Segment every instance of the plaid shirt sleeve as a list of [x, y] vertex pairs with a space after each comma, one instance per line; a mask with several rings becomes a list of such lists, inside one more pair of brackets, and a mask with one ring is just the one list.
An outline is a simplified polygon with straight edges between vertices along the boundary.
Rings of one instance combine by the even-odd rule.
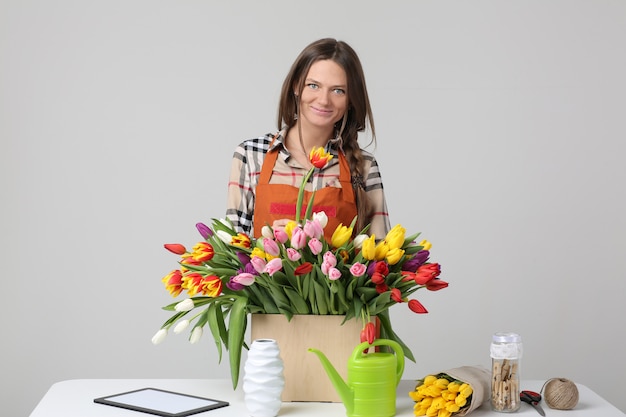
[[255, 191], [265, 154], [267, 153], [272, 139], [271, 135], [264, 136], [248, 140], [242, 143], [235, 149], [232, 160], [228, 184], [227, 205], [226, 217], [230, 220], [238, 231], [251, 235], [253, 216], [255, 201]]
[[373, 210], [370, 228], [368, 234], [376, 236], [377, 240], [384, 238], [391, 228], [386, 200], [384, 192], [382, 179], [378, 163], [372, 154], [366, 151], [361, 151], [366, 162], [365, 169], [365, 190], [371, 202]]

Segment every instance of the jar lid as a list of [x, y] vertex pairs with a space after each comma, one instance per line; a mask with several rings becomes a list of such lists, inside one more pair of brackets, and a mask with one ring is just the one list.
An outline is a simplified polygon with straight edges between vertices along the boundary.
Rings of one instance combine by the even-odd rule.
[[494, 334], [493, 333], [492, 340], [493, 342], [500, 343], [521, 343], [522, 341], [521, 337], [519, 334], [510, 332], [498, 332]]

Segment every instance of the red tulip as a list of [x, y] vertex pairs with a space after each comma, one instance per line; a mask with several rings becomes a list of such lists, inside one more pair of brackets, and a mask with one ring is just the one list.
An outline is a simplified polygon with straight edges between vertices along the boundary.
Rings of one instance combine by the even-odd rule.
[[410, 300], [409, 299], [408, 305], [409, 309], [414, 312], [418, 314], [421, 314], [428, 313], [427, 309], [418, 301], [414, 299]]
[[360, 338], [361, 342], [365, 342], [366, 341], [370, 344], [372, 344], [376, 338], [376, 328], [373, 322], [368, 322], [364, 327], [362, 331], [361, 330]]
[[294, 272], [294, 275], [297, 276], [305, 275], [312, 271], [313, 267], [313, 265], [309, 262], [305, 262], [297, 267]]
[[391, 297], [395, 302], [399, 303], [403, 302], [403, 300], [401, 296], [401, 291], [397, 288], [392, 288], [391, 293]]
[[178, 255], [182, 255], [186, 253], [186, 248], [181, 244], [176, 243], [174, 244], [164, 244], [165, 249], [166, 249], [171, 252]]
[[439, 279], [433, 279], [426, 283], [426, 288], [431, 291], [437, 291], [444, 288], [448, 287], [448, 282], [443, 281]]

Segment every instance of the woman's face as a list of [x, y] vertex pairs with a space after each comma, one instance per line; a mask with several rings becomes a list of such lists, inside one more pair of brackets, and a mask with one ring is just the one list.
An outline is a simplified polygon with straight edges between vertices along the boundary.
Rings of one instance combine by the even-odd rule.
[[331, 60], [319, 60], [312, 64], [306, 76], [303, 89], [300, 100], [300, 112], [299, 116], [303, 122], [319, 128], [327, 128], [332, 131], [336, 122], [342, 119], [347, 107], [348, 103], [347, 78], [346, 73], [341, 66]]

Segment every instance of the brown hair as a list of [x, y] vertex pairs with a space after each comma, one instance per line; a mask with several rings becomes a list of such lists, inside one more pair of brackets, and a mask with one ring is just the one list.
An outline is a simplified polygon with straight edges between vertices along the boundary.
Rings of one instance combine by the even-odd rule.
[[364, 187], [363, 169], [364, 161], [358, 141], [358, 132], [362, 132], [369, 124], [372, 138], [370, 143], [376, 143], [376, 138], [373, 117], [366, 86], [364, 74], [361, 63], [356, 53], [347, 43], [330, 38], [324, 38], [316, 41], [305, 47], [296, 59], [284, 81], [281, 92], [278, 113], [278, 130], [286, 126], [291, 129], [296, 123], [298, 102], [294, 92], [301, 93], [304, 87], [305, 78], [312, 64], [320, 60], [332, 60], [343, 68], [346, 73], [348, 85], [347, 89], [348, 105], [344, 118], [335, 124], [338, 132], [345, 121], [345, 126], [340, 133], [342, 140], [342, 147], [350, 167], [357, 208], [358, 218], [354, 231], [358, 232], [371, 221], [371, 204], [367, 197]]

